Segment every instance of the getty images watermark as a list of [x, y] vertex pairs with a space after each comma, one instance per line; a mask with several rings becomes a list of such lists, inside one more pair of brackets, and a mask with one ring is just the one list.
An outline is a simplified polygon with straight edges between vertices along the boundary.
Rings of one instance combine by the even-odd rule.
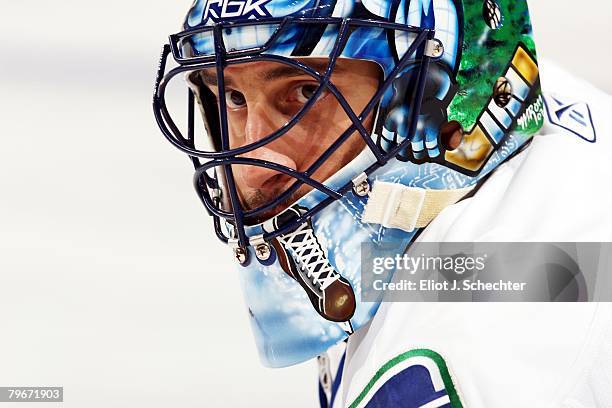
[[[426, 256], [422, 254], [418, 256], [413, 256], [406, 254], [398, 254], [393, 257], [374, 257], [372, 273], [379, 276], [392, 271], [405, 271], [413, 277], [420, 271], [453, 273], [460, 277], [467, 273], [472, 274], [486, 270], [487, 253], [480, 256]], [[409, 279], [387, 282], [382, 279], [373, 280], [373, 288], [377, 291], [392, 290], [424, 291], [457, 290], [501, 290], [505, 291], [516, 290], [525, 290], [527, 282], [517, 282], [509, 280], [500, 280], [496, 282], [487, 282], [480, 279], [446, 280], [437, 280], [429, 278], [416, 280]]]
[[572, 302], [595, 301], [612, 301], [612, 243], [414, 243], [406, 250], [394, 245], [363, 244], [361, 254], [361, 296], [364, 301], [427, 301], [464, 301], [484, 302], [499, 301]]

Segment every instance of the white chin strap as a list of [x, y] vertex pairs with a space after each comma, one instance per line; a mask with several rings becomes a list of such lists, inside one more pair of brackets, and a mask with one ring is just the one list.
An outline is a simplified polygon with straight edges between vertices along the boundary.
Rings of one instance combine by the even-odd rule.
[[425, 227], [445, 208], [456, 203], [473, 190], [474, 186], [461, 189], [436, 190], [408, 187], [403, 184], [375, 181], [361, 220], [365, 223], [379, 224], [385, 227], [411, 232], [416, 229]]

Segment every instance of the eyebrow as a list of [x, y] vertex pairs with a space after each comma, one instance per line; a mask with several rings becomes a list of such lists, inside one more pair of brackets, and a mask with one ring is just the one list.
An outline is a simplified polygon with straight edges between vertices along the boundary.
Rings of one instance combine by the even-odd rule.
[[[287, 78], [303, 76], [308, 76], [315, 80], [315, 78], [310, 76], [308, 73], [299, 68], [287, 65], [285, 65], [265, 71], [258, 75], [257, 79], [265, 82], [269, 82], [281, 78]], [[209, 87], [218, 85], [216, 73], [209, 70], [201, 70], [199, 74], [204, 83]], [[300, 61], [305, 65], [317, 72], [323, 75], [328, 66], [328, 62], [310, 61]], [[333, 72], [335, 74], [343, 72], [347, 70], [340, 64], [336, 63]], [[225, 76], [225, 85], [230, 87], [235, 85], [230, 77]]]

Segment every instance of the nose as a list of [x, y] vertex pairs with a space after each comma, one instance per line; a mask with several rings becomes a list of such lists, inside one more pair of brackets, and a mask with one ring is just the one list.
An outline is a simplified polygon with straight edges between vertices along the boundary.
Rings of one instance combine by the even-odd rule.
[[[244, 130], [245, 134], [244, 140], [247, 144], [251, 144], [261, 140], [280, 128], [283, 124], [275, 123], [285, 119], [280, 113], [276, 114], [267, 106], [263, 104], [256, 104], [253, 106], [249, 106]], [[278, 178], [279, 172], [264, 167], [243, 165], [238, 167], [239, 169], [236, 175], [240, 183], [251, 189], [273, 189], [277, 188], [280, 182], [286, 183], [286, 177], [283, 177], [284, 181]], [[281, 165], [289, 168], [293, 170], [297, 169], [296, 161], [283, 151], [290, 151], [293, 149], [282, 149], [286, 144], [288, 135], [286, 134], [278, 139], [254, 150], [240, 156], [243, 157], [257, 159]]]

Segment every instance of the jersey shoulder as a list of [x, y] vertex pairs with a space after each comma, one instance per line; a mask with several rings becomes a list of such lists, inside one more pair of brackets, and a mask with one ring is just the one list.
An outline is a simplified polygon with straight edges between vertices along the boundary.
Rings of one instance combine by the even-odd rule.
[[589, 84], [574, 77], [552, 64], [545, 64], [542, 69], [545, 109], [545, 126], [524, 151], [497, 169], [473, 197], [445, 209], [426, 229], [420, 237], [422, 241], [590, 241], [612, 241], [612, 194], [608, 186], [612, 177], [612, 97]]

